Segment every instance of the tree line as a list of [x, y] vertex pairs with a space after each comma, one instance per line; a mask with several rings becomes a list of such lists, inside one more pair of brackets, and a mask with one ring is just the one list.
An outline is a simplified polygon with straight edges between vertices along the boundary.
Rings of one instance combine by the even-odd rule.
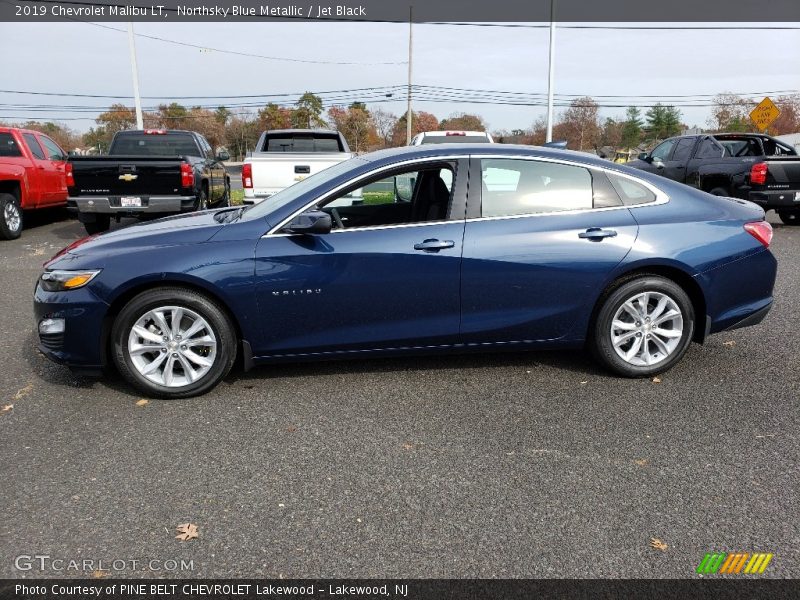
[[[190, 129], [202, 133], [214, 147], [225, 147], [234, 158], [241, 159], [253, 148], [261, 132], [268, 129], [303, 128], [333, 128], [342, 131], [352, 150], [358, 153], [406, 144], [406, 114], [396, 115], [379, 107], [371, 109], [363, 102], [354, 102], [347, 106], [334, 106], [325, 110], [322, 99], [307, 91], [291, 107], [270, 103], [257, 110], [243, 112], [220, 106], [214, 110], [198, 106], [187, 107], [177, 103], [165, 104], [143, 114], [144, 128]], [[553, 128], [553, 139], [566, 141], [570, 149], [598, 152], [609, 147], [612, 151], [644, 149], [687, 128], [678, 106], [657, 103], [643, 112], [642, 108], [631, 106], [621, 116], [601, 118], [599, 104], [590, 96], [574, 99], [558, 116]], [[135, 109], [121, 104], [114, 104], [96, 118], [94, 126], [82, 135], [62, 123], [31, 121], [16, 125], [45, 132], [66, 149], [82, 148], [105, 152], [115, 132], [136, 127]], [[713, 98], [705, 132], [756, 131], [748, 113], [755, 107], [755, 102], [729, 93], [722, 93]], [[412, 134], [434, 130], [464, 130], [487, 131], [487, 123], [481, 115], [468, 113], [455, 113], [441, 120], [429, 112], [415, 110], [412, 114]], [[771, 135], [800, 132], [800, 94], [775, 98], [781, 114], [768, 130]], [[527, 128], [491, 132], [498, 142], [541, 145], [545, 142], [546, 122], [542, 116]]]

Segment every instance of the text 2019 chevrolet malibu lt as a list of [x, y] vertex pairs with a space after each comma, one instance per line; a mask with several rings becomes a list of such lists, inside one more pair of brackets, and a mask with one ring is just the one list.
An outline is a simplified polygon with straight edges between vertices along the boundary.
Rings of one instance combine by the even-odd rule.
[[74, 243], [47, 263], [36, 287], [34, 305], [41, 351], [76, 371], [99, 373], [112, 363], [130, 383], [152, 396], [185, 397], [205, 393], [227, 375], [239, 354], [245, 368], [265, 362], [478, 350], [588, 347], [602, 364], [617, 374], [634, 378], [664, 371], [679, 361], [692, 341], [701, 342], [711, 333], [758, 323], [771, 307], [777, 262], [768, 248], [773, 234], [762, 209], [745, 201], [718, 197], [654, 176], [570, 151], [503, 145], [441, 144], [382, 151], [343, 162], [291, 186], [257, 206], [207, 211], [144, 223]]

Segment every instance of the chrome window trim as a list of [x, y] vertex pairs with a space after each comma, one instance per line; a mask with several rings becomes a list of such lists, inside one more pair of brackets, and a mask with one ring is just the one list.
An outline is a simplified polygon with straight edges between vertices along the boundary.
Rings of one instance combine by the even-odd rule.
[[379, 167], [365, 173], [356, 178], [338, 186], [322, 196], [306, 204], [267, 232], [261, 237], [286, 237], [300, 234], [280, 233], [281, 229], [298, 215], [315, 205], [328, 199], [354, 184], [378, 174], [411, 164], [469, 159], [491, 159], [524, 160], [554, 163], [600, 171], [628, 179], [650, 190], [657, 197], [654, 201], [631, 205], [583, 209], [485, 217], [475, 217], [462, 219], [363, 227], [342, 230], [334, 229], [330, 233], [339, 233], [424, 226], [457, 222], [470, 222], [559, 215], [580, 214], [657, 206], [668, 203], [670, 199], [666, 193], [649, 182], [615, 169], [597, 165], [589, 165], [566, 158], [543, 157], [524, 154], [482, 154], [450, 155], [410, 159]]
[[[437, 162], [469, 159], [469, 155], [448, 155], [410, 159], [378, 167], [340, 185], [305, 205], [293, 213], [261, 237], [296, 235], [277, 233], [294, 218], [311, 207], [328, 199], [354, 184], [378, 174], [411, 164], [419, 164], [429, 162]], [[446, 221], [428, 222], [357, 228], [349, 230], [334, 230], [330, 232], [361, 231], [378, 228], [395, 228], [401, 226], [417, 226], [427, 224], [455, 222], [451, 220]], [[454, 220], [459, 222], [464, 220]]]

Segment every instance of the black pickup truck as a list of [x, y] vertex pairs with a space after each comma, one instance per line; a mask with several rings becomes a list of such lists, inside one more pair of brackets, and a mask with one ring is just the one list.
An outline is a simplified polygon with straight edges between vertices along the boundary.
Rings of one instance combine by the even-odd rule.
[[719, 196], [730, 196], [752, 201], [766, 210], [774, 209], [786, 225], [800, 225], [800, 158], [794, 148], [768, 135], [747, 133], [731, 133], [727, 134], [706, 134], [681, 136], [668, 139], [657, 146], [649, 153], [640, 154], [638, 158], [627, 165], [664, 176]]
[[107, 231], [111, 218], [161, 216], [229, 205], [230, 179], [223, 162], [230, 157], [223, 151], [215, 153], [206, 139], [196, 132], [172, 130], [148, 129], [117, 132], [113, 139], [107, 156], [71, 156], [67, 165], [68, 209], [76, 213], [89, 234]]

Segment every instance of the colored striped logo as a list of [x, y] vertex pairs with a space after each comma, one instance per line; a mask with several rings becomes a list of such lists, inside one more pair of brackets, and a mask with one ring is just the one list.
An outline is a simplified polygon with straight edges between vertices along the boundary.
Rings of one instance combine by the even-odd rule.
[[748, 553], [744, 552], [728, 553], [716, 552], [706, 554], [696, 570], [697, 574], [759, 574], [764, 573], [769, 563], [773, 557], [773, 553]]

